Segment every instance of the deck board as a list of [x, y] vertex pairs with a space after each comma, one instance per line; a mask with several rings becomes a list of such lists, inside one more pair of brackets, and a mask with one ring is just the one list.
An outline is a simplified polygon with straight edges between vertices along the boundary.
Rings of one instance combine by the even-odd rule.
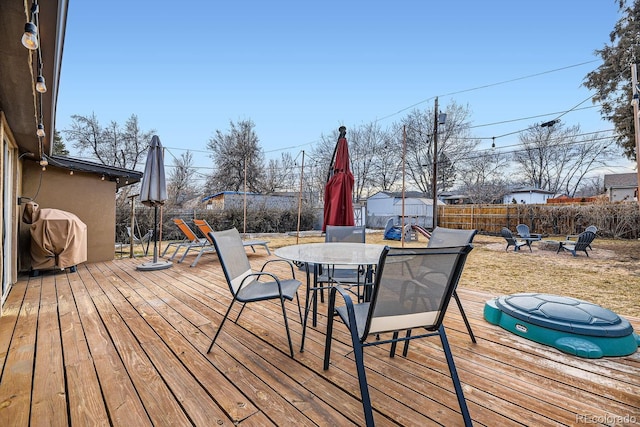
[[[296, 355], [290, 359], [279, 304], [270, 302], [248, 306], [237, 323], [229, 319], [210, 354], [206, 352], [231, 299], [217, 257], [203, 257], [196, 267], [175, 263], [169, 270], [136, 271], [143, 258], [80, 265], [77, 273], [49, 272], [35, 278], [21, 277], [7, 298], [0, 321], [0, 425], [102, 425], [106, 426], [223, 425], [261, 426], [268, 425], [364, 425], [360, 396], [347, 330], [339, 324], [335, 326], [330, 369], [322, 370], [327, 304], [320, 304], [318, 326], [308, 328], [304, 353], [300, 353], [301, 326], [295, 304], [286, 304]], [[640, 355], [597, 359], [578, 358], [512, 334], [483, 320], [484, 303], [494, 295], [461, 287], [458, 291], [479, 343], [472, 344], [456, 305], [451, 303], [445, 326], [474, 426], [613, 424], [632, 425], [640, 420]], [[457, 402], [438, 337], [412, 341], [408, 358], [388, 356], [388, 347], [369, 347], [364, 353], [376, 424], [382, 426], [463, 425]], [[248, 251], [252, 264], [260, 265], [270, 257]], [[640, 319], [630, 318], [637, 332]]]

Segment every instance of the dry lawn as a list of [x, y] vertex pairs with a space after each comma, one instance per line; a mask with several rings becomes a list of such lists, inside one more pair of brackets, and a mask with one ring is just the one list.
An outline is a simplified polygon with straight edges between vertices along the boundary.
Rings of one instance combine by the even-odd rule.
[[[470, 254], [460, 283], [461, 287], [485, 291], [497, 295], [525, 292], [538, 292], [569, 296], [595, 303], [624, 316], [640, 317], [640, 241], [609, 240], [597, 238], [592, 245], [593, 249], [588, 257], [583, 253], [574, 258], [569, 252], [558, 252], [540, 249], [537, 242], [533, 244], [533, 251], [529, 252], [528, 248], [515, 253], [512, 246], [509, 251], [505, 251], [506, 244], [503, 238], [491, 236], [477, 235], [474, 241], [474, 249]], [[272, 249], [291, 244], [302, 243], [321, 242], [325, 239], [317, 233], [301, 233], [300, 237], [284, 235], [259, 235], [270, 241], [269, 245]], [[367, 233], [367, 243], [380, 243], [392, 246], [400, 246], [402, 242], [383, 239], [383, 232]], [[404, 246], [423, 246], [427, 244], [427, 239], [420, 235], [417, 242], [407, 242]], [[551, 240], [562, 240], [562, 236], [547, 238]]]

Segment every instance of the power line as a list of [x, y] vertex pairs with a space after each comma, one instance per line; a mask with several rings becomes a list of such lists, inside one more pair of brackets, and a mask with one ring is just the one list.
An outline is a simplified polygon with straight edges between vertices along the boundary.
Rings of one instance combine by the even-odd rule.
[[422, 104], [433, 100], [437, 97], [444, 97], [478, 90], [501, 85], [506, 84], [539, 76], [565, 70], [600, 61], [601, 60], [592, 60], [563, 67], [528, 75], [507, 80], [475, 87], [433, 96], [418, 102], [381, 118], [375, 120], [373, 123], [377, 123], [378, 121], [382, 121], [415, 107]]

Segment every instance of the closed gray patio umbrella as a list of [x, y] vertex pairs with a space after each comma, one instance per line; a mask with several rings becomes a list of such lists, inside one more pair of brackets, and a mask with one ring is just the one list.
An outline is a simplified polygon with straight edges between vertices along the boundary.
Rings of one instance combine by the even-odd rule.
[[157, 234], [157, 211], [159, 206], [163, 205], [167, 197], [163, 152], [162, 145], [158, 136], [154, 135], [152, 138], [144, 171], [141, 183], [140, 198], [141, 203], [147, 206], [154, 207], [154, 250], [153, 261], [137, 266], [137, 270], [155, 270], [168, 268], [173, 264], [167, 260], [158, 261]]

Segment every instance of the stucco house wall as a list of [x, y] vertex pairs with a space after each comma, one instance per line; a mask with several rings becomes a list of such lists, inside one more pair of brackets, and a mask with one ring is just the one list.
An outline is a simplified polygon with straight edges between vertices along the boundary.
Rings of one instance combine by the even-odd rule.
[[[116, 183], [108, 180], [102, 180], [98, 175], [76, 171], [72, 176], [68, 170], [49, 166], [43, 172], [38, 162], [24, 161], [25, 173], [23, 177], [21, 196], [31, 198], [42, 208], [51, 208], [63, 210], [74, 214], [87, 225], [87, 262], [94, 262], [114, 259], [115, 225], [115, 203]], [[29, 225], [21, 222], [20, 227], [20, 258], [19, 263], [21, 272], [30, 268], [30, 257], [29, 253], [30, 243]], [[20, 210], [20, 215], [25, 206], [21, 205]]]

